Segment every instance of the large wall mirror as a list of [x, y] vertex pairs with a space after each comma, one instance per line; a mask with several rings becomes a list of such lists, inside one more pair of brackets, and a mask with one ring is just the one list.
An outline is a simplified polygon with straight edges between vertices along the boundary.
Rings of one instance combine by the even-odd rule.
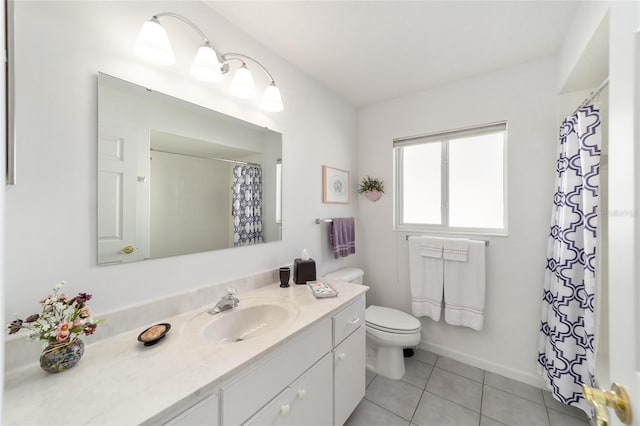
[[103, 73], [98, 74], [98, 183], [97, 222], [98, 264], [111, 264], [193, 253], [281, 240], [281, 178], [282, 134], [134, 84]]

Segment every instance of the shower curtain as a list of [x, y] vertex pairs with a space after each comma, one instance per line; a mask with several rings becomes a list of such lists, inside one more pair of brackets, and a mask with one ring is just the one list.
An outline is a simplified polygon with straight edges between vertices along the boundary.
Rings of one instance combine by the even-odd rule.
[[262, 227], [262, 175], [260, 166], [235, 165], [232, 172], [233, 176], [233, 194], [232, 213], [234, 224], [234, 246], [238, 246], [254, 244], [263, 242]]
[[593, 106], [583, 106], [562, 122], [556, 168], [556, 190], [553, 201], [552, 216], [547, 252], [538, 360], [539, 370], [556, 399], [565, 404], [578, 407], [591, 416], [593, 410], [583, 397], [581, 385], [595, 386], [595, 354], [594, 349], [595, 311], [596, 244], [598, 235], [599, 181], [601, 131], [599, 110]]

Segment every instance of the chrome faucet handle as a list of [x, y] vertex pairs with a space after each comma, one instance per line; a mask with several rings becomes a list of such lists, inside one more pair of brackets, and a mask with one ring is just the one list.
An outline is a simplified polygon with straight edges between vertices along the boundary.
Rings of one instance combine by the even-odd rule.
[[227, 292], [225, 296], [222, 299], [232, 306], [230, 307], [235, 307], [237, 306], [239, 302], [239, 298], [237, 296], [237, 291], [235, 288], [231, 287], [227, 288]]
[[215, 307], [207, 311], [211, 314], [214, 315], [223, 311], [229, 310], [236, 307], [239, 303], [239, 299], [236, 297], [237, 291], [235, 288], [229, 287], [231, 288], [227, 288], [226, 293], [218, 302]]
[[223, 296], [222, 300], [225, 300], [230, 301], [234, 303], [234, 307], [239, 301], [239, 300], [237, 296], [237, 291], [234, 287], [231, 287], [227, 288], [225, 296]]

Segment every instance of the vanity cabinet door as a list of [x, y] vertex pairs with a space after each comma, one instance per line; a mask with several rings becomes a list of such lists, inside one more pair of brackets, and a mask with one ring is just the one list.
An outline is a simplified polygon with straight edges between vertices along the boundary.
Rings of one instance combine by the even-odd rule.
[[349, 416], [365, 395], [365, 365], [366, 361], [365, 342], [365, 327], [363, 325], [352, 334], [333, 350], [334, 372], [334, 404], [335, 410], [334, 425], [343, 425]]
[[313, 365], [313, 364], [331, 351], [331, 320], [327, 318], [319, 321], [301, 335], [253, 367], [235, 377], [228, 383], [222, 386], [221, 403], [221, 423], [226, 426], [234, 426], [243, 423], [273, 399], [275, 395], [278, 395]]
[[219, 423], [218, 418], [219, 416], [218, 399], [216, 394], [213, 394], [187, 410], [183, 413], [166, 423], [165, 426], [217, 426]]
[[285, 426], [326, 426], [332, 424], [332, 358], [331, 354], [327, 354], [282, 393], [247, 422], [244, 425], [261, 426], [274, 425]]

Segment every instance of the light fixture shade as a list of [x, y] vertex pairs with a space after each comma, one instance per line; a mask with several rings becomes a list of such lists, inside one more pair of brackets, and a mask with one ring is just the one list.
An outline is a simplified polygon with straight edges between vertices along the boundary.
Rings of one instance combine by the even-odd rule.
[[175, 64], [175, 58], [165, 30], [155, 17], [150, 20], [145, 22], [138, 36], [134, 51], [138, 56], [158, 65], [171, 65]]
[[222, 78], [221, 65], [214, 49], [209, 45], [205, 44], [199, 48], [197, 52], [191, 67], [191, 75], [198, 79], [207, 82], [219, 82]]
[[283, 110], [283, 105], [279, 90], [273, 81], [266, 89], [260, 102], [259, 107], [264, 110], [271, 112], [279, 112]]
[[237, 70], [232, 80], [229, 91], [234, 95], [241, 98], [250, 98], [255, 97], [255, 85], [251, 73], [248, 69], [244, 63], [243, 63], [241, 67]]

